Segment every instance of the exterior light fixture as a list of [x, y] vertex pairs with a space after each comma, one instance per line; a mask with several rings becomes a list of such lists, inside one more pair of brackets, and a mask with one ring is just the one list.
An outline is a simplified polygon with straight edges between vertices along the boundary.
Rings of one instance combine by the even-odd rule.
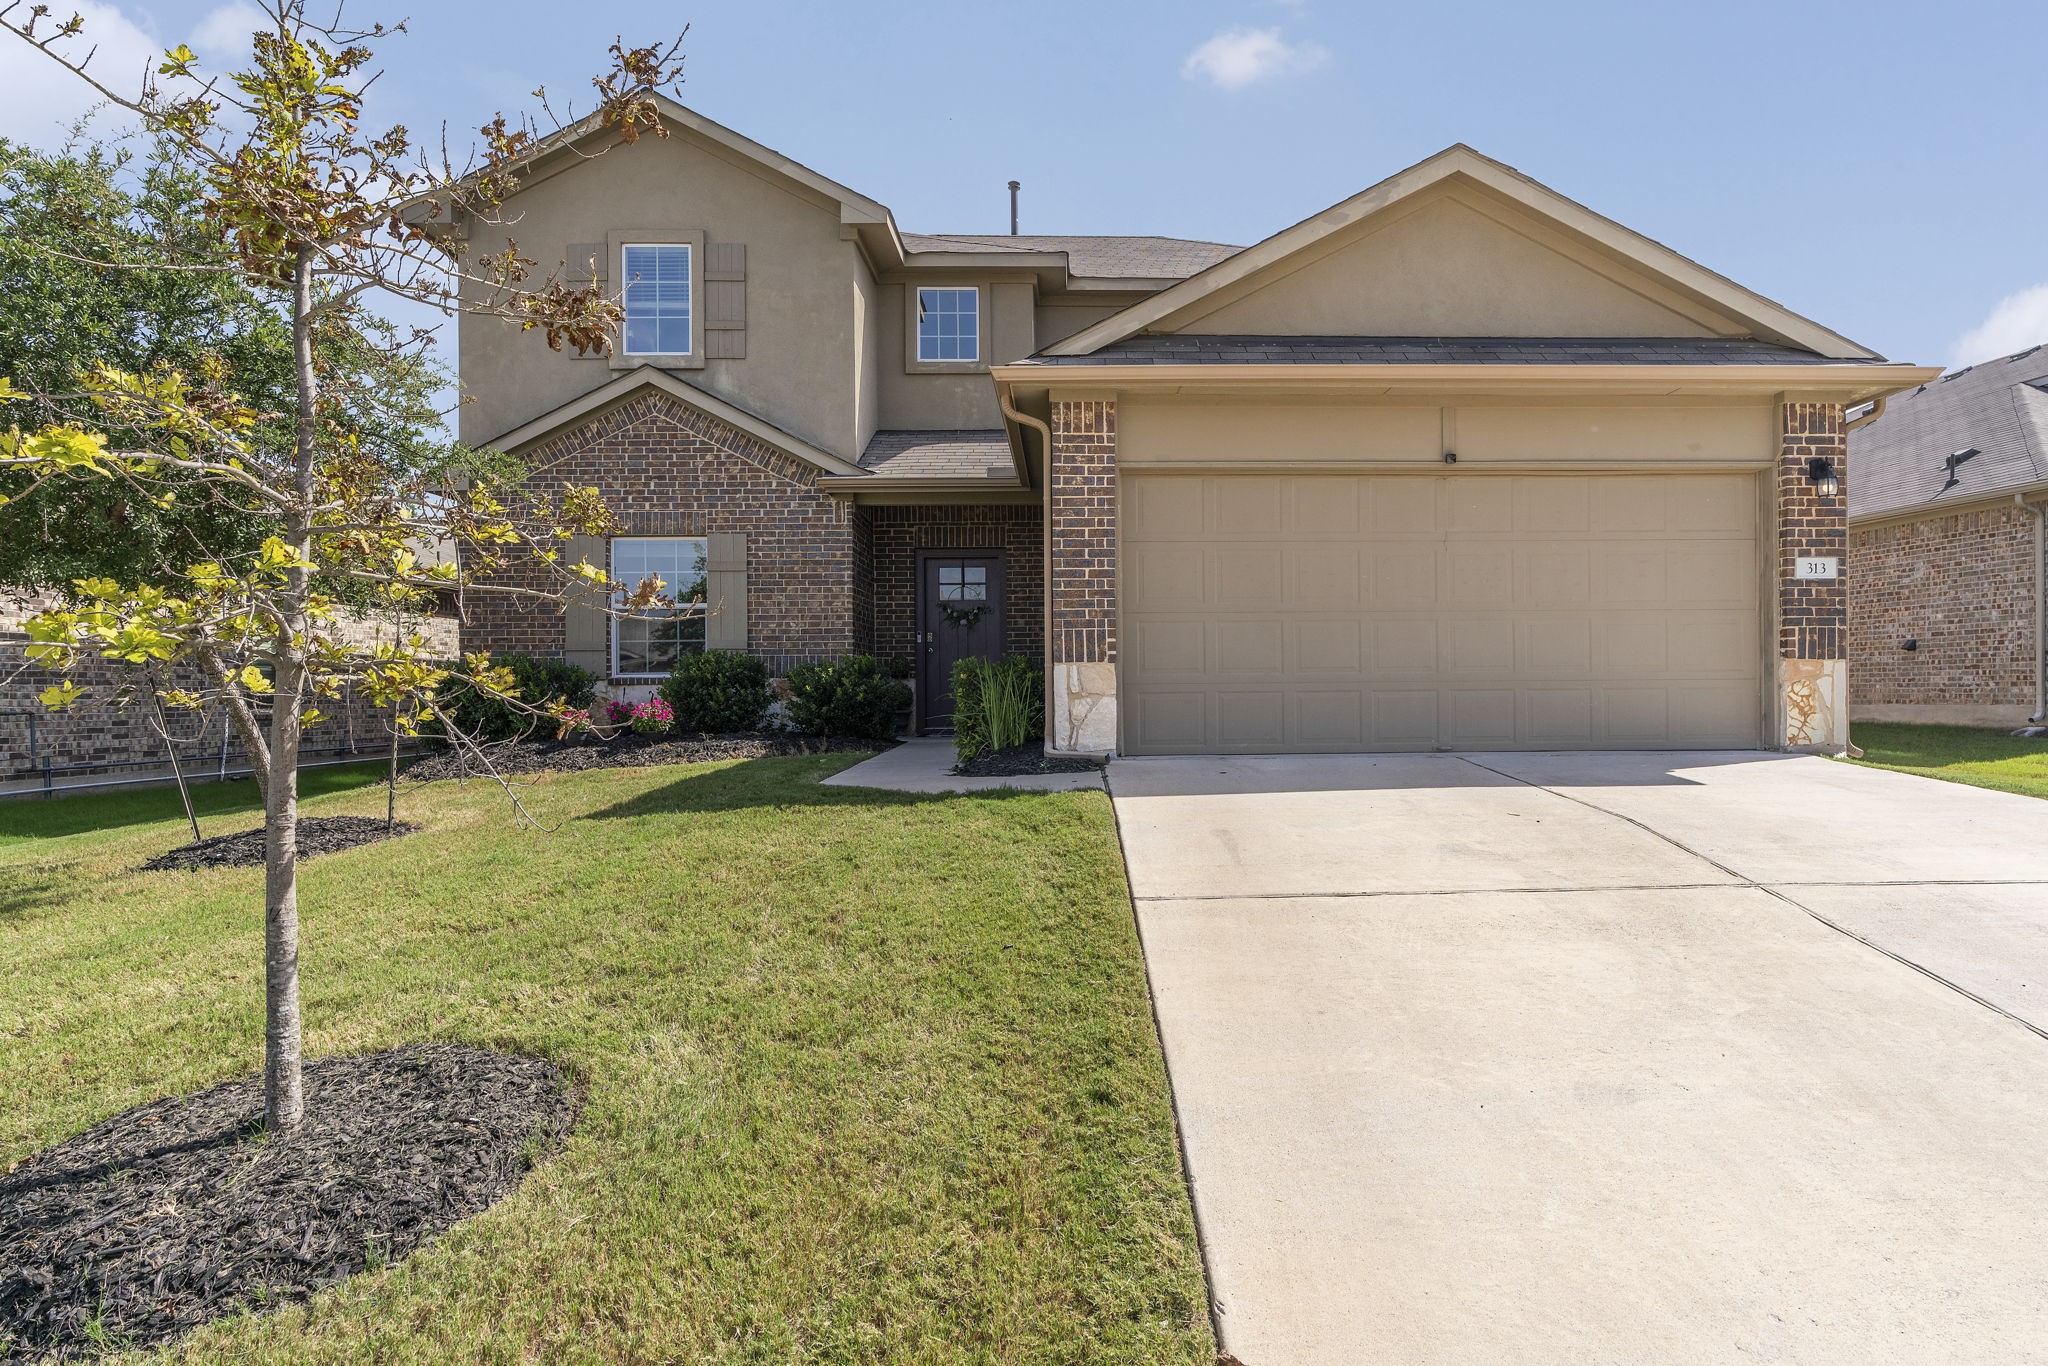
[[1819, 497], [1825, 501], [1831, 501], [1839, 495], [1840, 481], [1833, 461], [1828, 457], [1814, 456], [1807, 463], [1807, 473]]

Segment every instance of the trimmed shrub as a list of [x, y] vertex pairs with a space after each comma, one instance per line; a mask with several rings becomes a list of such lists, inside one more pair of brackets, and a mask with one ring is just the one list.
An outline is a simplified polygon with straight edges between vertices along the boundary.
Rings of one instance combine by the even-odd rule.
[[952, 677], [956, 754], [961, 762], [1042, 738], [1044, 726], [1044, 676], [1038, 661], [1024, 656], [1010, 656], [996, 661], [968, 658], [955, 662]]
[[677, 730], [690, 733], [715, 734], [759, 730], [774, 699], [767, 663], [742, 651], [710, 650], [680, 657], [660, 689], [660, 695], [673, 710]]
[[[461, 730], [487, 742], [534, 734], [554, 735], [556, 724], [531, 716], [494, 696], [482, 692], [459, 678], [446, 685], [438, 701]], [[517, 654], [495, 657], [491, 663], [510, 669], [516, 681], [521, 703], [538, 708], [559, 697], [569, 708], [588, 708], [594, 699], [599, 678], [587, 669], [560, 659]]]
[[801, 666], [789, 670], [787, 710], [791, 725], [799, 731], [810, 734], [884, 741], [894, 738], [897, 713], [908, 702], [909, 688], [890, 677], [871, 655], [849, 655], [833, 661]]

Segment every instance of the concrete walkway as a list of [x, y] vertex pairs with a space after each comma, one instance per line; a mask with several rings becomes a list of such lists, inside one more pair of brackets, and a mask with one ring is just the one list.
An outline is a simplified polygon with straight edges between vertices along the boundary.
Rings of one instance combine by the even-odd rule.
[[2048, 1362], [2048, 1037], [2048, 831], [2048, 803], [1802, 756], [1608, 754], [1134, 760], [1110, 769], [1225, 1348], [1248, 1366], [1396, 1363]]
[[970, 777], [951, 774], [956, 755], [952, 740], [941, 737], [907, 738], [891, 749], [824, 779], [823, 785], [861, 787], [912, 793], [942, 794], [1007, 789], [1048, 791], [1099, 790], [1105, 785], [1101, 769], [1084, 772], [1022, 775], [1007, 777]]

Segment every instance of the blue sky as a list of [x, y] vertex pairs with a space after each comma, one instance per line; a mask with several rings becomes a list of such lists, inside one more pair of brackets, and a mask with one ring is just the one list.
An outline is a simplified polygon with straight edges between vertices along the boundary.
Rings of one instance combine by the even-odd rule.
[[[1333, 0], [1117, 0], [865, 5], [750, 0], [706, 9], [624, 3], [580, 9], [554, 3], [349, 0], [353, 19], [412, 17], [411, 35], [389, 42], [376, 116], [466, 131], [497, 109], [521, 110], [535, 85], [580, 100], [614, 33], [648, 42], [691, 20], [683, 102], [891, 206], [906, 230], [994, 232], [1006, 227], [1006, 179], [1022, 180], [1025, 231], [1165, 234], [1251, 243], [1455, 141], [1465, 141], [1592, 207], [1892, 357], [1958, 364], [2048, 339], [2048, 176], [2044, 176], [2040, 8], [2012, 1], [1948, 6], [1782, 0], [1777, 3], [1337, 3]], [[245, 5], [94, 2], [81, 6], [100, 34], [108, 72], [137, 69], [148, 47], [188, 40], [206, 56], [247, 26]], [[46, 142], [80, 101], [12, 38], [0, 51], [0, 134]]]

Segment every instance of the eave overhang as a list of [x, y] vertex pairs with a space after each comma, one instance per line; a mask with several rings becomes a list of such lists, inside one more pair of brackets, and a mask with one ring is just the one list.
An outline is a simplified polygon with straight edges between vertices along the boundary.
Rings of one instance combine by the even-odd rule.
[[1233, 392], [1347, 394], [1363, 398], [1468, 394], [1519, 396], [1764, 396], [1791, 392], [1823, 402], [1860, 403], [1938, 379], [1941, 368], [1866, 363], [1793, 365], [1651, 365], [1519, 364], [1510, 365], [1324, 364], [1021, 364], [991, 367], [995, 382], [1012, 392], [1107, 389], [1148, 394], [1221, 394]]

